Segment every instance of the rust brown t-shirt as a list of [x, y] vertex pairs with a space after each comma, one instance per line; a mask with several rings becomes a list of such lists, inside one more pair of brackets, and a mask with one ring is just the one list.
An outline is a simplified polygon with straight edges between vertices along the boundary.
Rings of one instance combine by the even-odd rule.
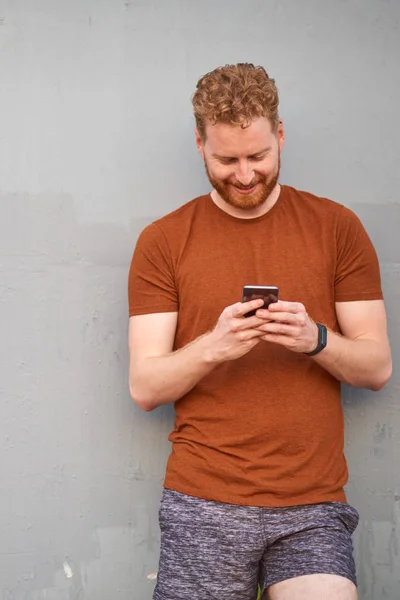
[[[382, 299], [378, 261], [373, 246], [358, 218], [348, 208], [334, 202], [283, 185], [278, 201], [268, 213], [255, 219], [240, 219], [229, 215], [216, 206], [209, 195], [197, 198], [145, 228], [138, 239], [129, 274], [129, 315], [178, 311], [175, 350], [182, 347], [211, 329], [224, 308], [240, 300], [244, 285], [277, 285], [280, 290], [280, 299], [304, 303], [311, 317], [334, 331], [339, 331], [334, 302]], [[218, 366], [175, 404], [176, 417], [174, 429], [170, 436], [172, 451], [168, 461], [165, 487], [206, 499], [244, 505], [265, 506], [284, 506], [331, 501], [346, 501], [343, 488], [348, 476], [344, 452], [344, 428], [339, 381], [308, 357], [263, 341], [242, 358]]]

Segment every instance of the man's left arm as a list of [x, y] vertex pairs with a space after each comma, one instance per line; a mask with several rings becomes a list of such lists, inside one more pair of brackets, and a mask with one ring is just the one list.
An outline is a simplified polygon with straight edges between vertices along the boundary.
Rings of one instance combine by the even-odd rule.
[[[341, 334], [328, 331], [326, 348], [311, 358], [339, 380], [352, 386], [367, 388], [378, 392], [387, 382], [392, 374], [392, 363], [387, 331], [386, 314], [383, 300], [362, 300], [364, 301], [337, 302], [335, 306]], [[260, 327], [265, 331], [264, 340], [282, 345], [292, 351], [303, 353], [313, 352], [318, 342], [318, 329], [316, 324], [308, 315], [305, 307], [299, 303], [279, 301], [270, 305], [268, 310], [259, 310], [256, 316], [261, 316], [268, 321]]]
[[376, 391], [380, 390], [390, 378], [392, 373], [392, 364], [390, 348], [387, 333], [386, 315], [383, 300], [371, 300], [336, 303], [336, 312], [342, 335], [336, 334], [328, 330], [326, 348], [314, 357], [314, 360], [341, 381], [356, 387], [364, 387]]

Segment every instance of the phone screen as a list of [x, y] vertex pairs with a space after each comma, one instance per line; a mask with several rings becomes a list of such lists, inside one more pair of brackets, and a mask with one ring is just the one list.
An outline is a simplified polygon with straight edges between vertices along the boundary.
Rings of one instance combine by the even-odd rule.
[[[279, 292], [279, 288], [276, 286], [255, 286], [247, 285], [243, 287], [242, 302], [248, 302], [252, 300], [260, 298], [264, 300], [264, 304], [261, 308], [267, 309], [270, 304], [278, 301]], [[254, 316], [256, 312], [255, 310], [251, 310], [244, 315], [246, 317]]]

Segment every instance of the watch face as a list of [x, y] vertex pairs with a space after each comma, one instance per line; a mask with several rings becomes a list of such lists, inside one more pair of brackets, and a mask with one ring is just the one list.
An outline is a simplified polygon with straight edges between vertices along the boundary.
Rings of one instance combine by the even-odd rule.
[[321, 350], [325, 348], [327, 344], [327, 330], [326, 326], [319, 324], [319, 345], [321, 346]]

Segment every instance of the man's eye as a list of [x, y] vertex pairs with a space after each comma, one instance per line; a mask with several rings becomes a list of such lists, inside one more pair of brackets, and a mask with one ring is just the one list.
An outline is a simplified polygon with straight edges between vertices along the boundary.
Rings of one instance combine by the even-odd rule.
[[233, 164], [235, 161], [235, 159], [231, 158], [227, 159], [220, 159], [220, 162], [225, 165]]
[[252, 157], [251, 161], [252, 160], [258, 162], [264, 160], [264, 159], [266, 155], [262, 155], [264, 156], [256, 156]]

